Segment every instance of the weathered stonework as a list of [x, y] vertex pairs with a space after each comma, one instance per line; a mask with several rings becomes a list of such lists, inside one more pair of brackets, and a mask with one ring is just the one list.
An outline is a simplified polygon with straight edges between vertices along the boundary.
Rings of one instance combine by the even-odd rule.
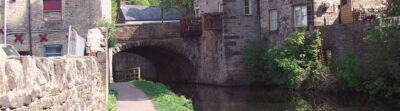
[[[113, 68], [113, 77], [114, 81], [118, 82], [123, 81], [131, 81], [127, 79], [129, 78], [120, 78], [122, 77], [126, 77], [126, 75], [133, 75], [133, 74], [130, 69], [138, 67], [140, 68], [141, 76], [141, 78], [148, 80], [156, 80], [157, 77], [156, 72], [154, 65], [150, 61], [143, 57], [139, 55], [132, 53], [122, 52], [114, 55], [113, 62], [114, 63]], [[129, 72], [126, 71], [130, 70], [129, 71]]]
[[[31, 0], [31, 14], [33, 51], [33, 55], [38, 56], [43, 56], [43, 45], [53, 45], [58, 44], [62, 45], [64, 54], [68, 53], [67, 52], [67, 40], [68, 27], [71, 25], [73, 29], [77, 31], [80, 36], [86, 37], [88, 29], [95, 27], [95, 22], [103, 18], [107, 21], [111, 21], [111, 0], [62, 0], [62, 10], [58, 11], [43, 11], [43, 0]], [[8, 9], [7, 20], [8, 36], [7, 43], [15, 46], [18, 51], [29, 51], [28, 15], [28, 0], [17, 0], [14, 2], [10, 1], [12, 0], [8, 0], [7, 11]], [[24, 40], [23, 43], [17, 42], [13, 42], [16, 38], [14, 34], [24, 34], [22, 38]], [[41, 38], [37, 35], [48, 33], [47, 37], [48, 41], [40, 42]], [[0, 20], [3, 21], [4, 14], [3, 12], [4, 8], [0, 8]], [[3, 43], [3, 34], [0, 35], [1, 39], [0, 42]], [[0, 22], [0, 27], [3, 28], [3, 22]], [[4, 7], [4, 4], [0, 2], [0, 7]]]
[[101, 79], [101, 74], [99, 71], [98, 63], [96, 59], [92, 57], [76, 57], [72, 56], [64, 57], [39, 58], [33, 57], [25, 57], [16, 57], [0, 58], [0, 109], [4, 110], [33, 111], [45, 110], [58, 111], [72, 110], [79, 111], [84, 111], [93, 110], [104, 111], [106, 108], [106, 88], [101, 84], [105, 82], [105, 80]]

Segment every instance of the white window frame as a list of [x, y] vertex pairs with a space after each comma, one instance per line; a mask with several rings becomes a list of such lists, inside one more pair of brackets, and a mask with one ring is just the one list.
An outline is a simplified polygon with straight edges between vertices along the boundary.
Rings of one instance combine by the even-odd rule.
[[294, 18], [294, 26], [297, 27], [304, 27], [308, 26], [307, 7], [306, 5], [303, 5], [299, 6], [295, 6], [294, 9], [294, 14], [293, 12], [294, 16], [293, 14]]
[[195, 16], [197, 17], [201, 17], [201, 12], [200, 7], [196, 7], [195, 10]]
[[224, 11], [222, 9], [222, 3], [218, 3], [218, 11], [220, 12]]
[[[273, 31], [278, 30], [279, 26], [279, 20], [278, 22], [279, 18], [278, 20], [279, 16], [279, 11], [277, 9], [273, 9], [269, 11], [269, 25], [270, 25], [269, 27], [271, 31]], [[273, 14], [276, 14], [274, 17]], [[272, 25], [275, 24], [276, 24], [276, 26]]]
[[[247, 15], [251, 15], [252, 13], [251, 9], [252, 5], [251, 4], [251, 0], [244, 0], [244, 14]], [[246, 1], [248, 1], [248, 6], [246, 6]], [[247, 14], [246, 12], [246, 8], [247, 9], [249, 10]]]

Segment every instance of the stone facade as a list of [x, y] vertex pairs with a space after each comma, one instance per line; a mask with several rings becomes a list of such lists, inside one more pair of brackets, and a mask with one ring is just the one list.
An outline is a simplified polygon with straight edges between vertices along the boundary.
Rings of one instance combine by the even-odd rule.
[[[361, 31], [357, 30], [363, 25], [340, 26], [341, 0], [250, 0], [250, 14], [245, 14], [245, 0], [194, 0], [194, 8], [196, 12], [200, 14], [217, 12], [221, 10], [223, 11], [223, 31], [204, 30], [200, 44], [201, 44], [202, 63], [203, 67], [201, 75], [203, 75], [209, 78], [212, 77], [216, 78], [216, 83], [224, 85], [237, 85], [244, 84], [245, 74], [243, 70], [243, 64], [241, 52], [243, 48], [247, 45], [246, 40], [254, 40], [259, 39], [262, 37], [267, 37], [271, 45], [282, 45], [286, 32], [291, 29], [296, 29], [294, 23], [294, 10], [296, 6], [305, 6], [307, 14], [307, 24], [306, 28], [307, 32], [311, 32], [315, 29], [320, 29], [323, 35], [325, 45], [331, 44], [333, 48], [333, 59], [337, 59], [343, 55], [343, 52], [346, 46], [354, 46], [358, 52], [362, 53], [364, 49], [358, 48], [363, 46], [356, 41], [361, 41], [362, 36], [351, 36], [354, 35], [361, 35], [365, 34], [365, 30]], [[278, 29], [274, 31], [270, 30], [270, 10], [278, 10]], [[350, 38], [358, 39], [347, 44], [342, 44], [337, 41], [348, 40]], [[352, 30], [339, 30], [339, 27], [347, 29], [351, 27], [354, 28], [359, 28]], [[206, 73], [211, 71], [219, 76], [206, 76], [213, 73]], [[222, 2], [222, 9], [219, 9], [217, 4]], [[342, 32], [350, 35], [337, 35]], [[372, 25], [365, 25], [369, 27], [361, 28], [363, 29], [368, 28]], [[216, 48], [216, 51], [211, 50], [210, 48]], [[336, 35], [341, 37], [335, 37], [331, 35]], [[208, 45], [211, 43], [215, 43], [215, 45]], [[332, 32], [339, 33], [337, 34], [332, 34]], [[328, 29], [336, 29], [333, 31]], [[366, 1], [360, 3], [366, 3]], [[330, 35], [323, 33], [329, 33]], [[208, 65], [213, 67], [208, 67]]]
[[199, 14], [197, 16], [202, 14], [205, 13], [219, 12], [222, 11], [223, 8], [222, 7], [223, 0], [194, 0], [194, 8], [195, 14]]
[[260, 26], [258, 4], [258, 0], [249, 0], [250, 6], [250, 14], [245, 14], [245, 0], [195, 0], [194, 5], [195, 11], [200, 15], [207, 13], [222, 12], [223, 14], [222, 21], [223, 27], [222, 31], [214, 30], [203, 30], [203, 34], [201, 39], [201, 43], [202, 63], [203, 66], [201, 70], [205, 72], [200, 74], [205, 77], [214, 79], [216, 84], [223, 85], [237, 85], [244, 84], [245, 73], [243, 71], [241, 51], [246, 45], [246, 40], [250, 40], [259, 39], [261, 34], [260, 31]]
[[[64, 54], [68, 53], [67, 52], [67, 40], [68, 27], [71, 25], [73, 29], [77, 31], [80, 36], [86, 37], [88, 29], [95, 27], [95, 22], [103, 18], [109, 21], [111, 20], [111, 0], [62, 0], [62, 10], [54, 11], [45, 11], [43, 8], [43, 0], [31, 0], [31, 14], [33, 51], [33, 55], [38, 56], [44, 56], [43, 45], [53, 45], [58, 44], [62, 45]], [[12, 0], [7, 0], [8, 2], [7, 8], [8, 12], [7, 17], [8, 36], [7, 43], [15, 46], [18, 51], [22, 51], [29, 52], [29, 44], [28, 21], [28, 0], [17, 0], [13, 2]], [[23, 34], [22, 38], [23, 42], [22, 43], [19, 41], [15, 42], [16, 38], [15, 34]], [[0, 26], [3, 27], [3, 7], [0, 10], [0, 19], [1, 21]], [[39, 35], [47, 34], [48, 41], [40, 41], [42, 40]], [[3, 35], [0, 35], [2, 39], [1, 38], [0, 42], [3, 43]], [[1, 3], [1, 8], [5, 5]]]
[[353, 23], [358, 18], [355, 18], [354, 14], [355, 8], [377, 8], [381, 5], [388, 3], [388, 0], [347, 0], [347, 3], [345, 4], [342, 3], [341, 6], [342, 13], [341, 14], [341, 19], [342, 23]]
[[32, 111], [46, 110], [55, 111], [65, 111], [69, 110], [82, 111], [106, 111], [106, 93], [107, 89], [102, 84], [106, 81], [101, 78], [101, 74], [99, 71], [99, 65], [97, 61], [94, 57], [75, 57], [73, 56], [61, 57], [41, 58], [31, 57], [16, 57], [0, 58], [0, 109], [3, 110]]
[[[307, 19], [308, 23], [307, 30], [309, 31], [313, 30], [315, 26], [326, 26], [335, 24], [339, 24], [339, 17], [340, 9], [339, 11], [340, 0], [260, 0], [261, 8], [261, 16], [262, 32], [268, 36], [268, 39], [272, 45], [277, 45], [282, 44], [285, 37], [286, 32], [290, 29], [294, 29], [294, 6], [300, 6], [302, 5], [307, 6]], [[270, 30], [270, 10], [278, 10], [278, 30]], [[324, 6], [325, 2], [328, 6]]]
[[[113, 62], [114, 63], [113, 68], [113, 75], [114, 81], [118, 82], [125, 81], [132, 81], [127, 79], [129, 78], [120, 78], [122, 77], [126, 77], [126, 75], [133, 75], [133, 74], [130, 69], [138, 67], [140, 68], [141, 77], [142, 79], [151, 80], [156, 80], [157, 77], [155, 68], [153, 64], [150, 61], [143, 57], [139, 55], [131, 53], [123, 52], [122, 52], [114, 55]], [[128, 73], [126, 72], [129, 71]]]

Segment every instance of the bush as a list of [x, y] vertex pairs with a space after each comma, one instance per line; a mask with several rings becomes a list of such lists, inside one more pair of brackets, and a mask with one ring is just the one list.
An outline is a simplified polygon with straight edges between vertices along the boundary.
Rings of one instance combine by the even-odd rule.
[[266, 75], [267, 71], [265, 67], [266, 65], [267, 64], [263, 61], [262, 60], [268, 47], [267, 42], [267, 41], [264, 37], [262, 40], [249, 40], [245, 41], [250, 45], [246, 47], [245, 47], [242, 52], [244, 63], [245, 70], [247, 74], [252, 75], [247, 77], [250, 82], [260, 82], [269, 81], [269, 77]]
[[117, 45], [118, 40], [113, 37], [114, 34], [116, 30], [115, 23], [113, 22], [109, 22], [103, 19], [99, 21], [96, 24], [97, 27], [103, 27], [107, 28], [108, 44], [109, 47], [115, 47], [116, 43]]
[[282, 46], [266, 47], [266, 43], [264, 39], [260, 41], [256, 42], [249, 42], [251, 45], [246, 48], [243, 52], [243, 58], [245, 65], [245, 69], [251, 78], [256, 81], [261, 81], [267, 84], [276, 84], [288, 88], [292, 89], [307, 88], [307, 89], [318, 88], [318, 85], [315, 85], [315, 83], [319, 83], [321, 79], [317, 79], [324, 74], [325, 65], [323, 65], [321, 53], [322, 46], [321, 42], [320, 33], [317, 29], [311, 35], [307, 35], [305, 31], [293, 30], [295, 31], [288, 31], [287, 36]]
[[347, 48], [345, 51], [343, 58], [340, 61], [340, 69], [343, 70], [343, 76], [345, 81], [347, 81], [349, 86], [352, 87], [358, 87], [360, 84], [356, 81], [360, 81], [360, 80], [362, 76], [362, 72], [361, 71], [363, 70], [361, 64], [360, 60], [357, 58], [354, 52], [351, 48]]

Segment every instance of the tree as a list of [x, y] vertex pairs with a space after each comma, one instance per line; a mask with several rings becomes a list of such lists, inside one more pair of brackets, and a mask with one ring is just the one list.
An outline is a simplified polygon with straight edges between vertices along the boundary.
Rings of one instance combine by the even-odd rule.
[[135, 5], [150, 6], [159, 6], [159, 5], [161, 1], [162, 0], [126, 0], [126, 4], [131, 5]]
[[181, 13], [186, 13], [184, 14], [189, 15], [193, 13], [192, 9], [193, 7], [193, 0], [161, 0], [160, 4], [159, 6], [164, 9], [164, 11], [172, 13], [172, 12], [177, 11], [177, 10], [183, 12]]

